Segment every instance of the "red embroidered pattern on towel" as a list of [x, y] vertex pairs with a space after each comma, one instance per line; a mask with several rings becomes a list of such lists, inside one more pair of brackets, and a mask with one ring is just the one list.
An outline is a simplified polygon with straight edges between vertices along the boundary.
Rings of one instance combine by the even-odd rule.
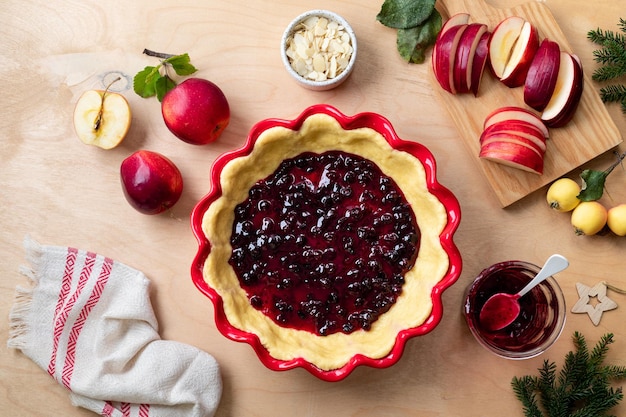
[[[54, 319], [53, 348], [47, 372], [69, 389], [74, 368], [76, 349], [78, 339], [90, 312], [99, 300], [110, 275], [113, 260], [109, 258], [104, 259], [99, 275], [87, 302], [83, 306], [76, 320], [72, 323], [67, 322], [69, 316], [92, 274], [97, 254], [90, 252], [86, 253], [76, 288], [71, 295], [70, 292], [78, 255], [78, 250], [68, 247], [63, 279], [55, 310]], [[60, 379], [56, 376], [57, 364], [59, 353], [61, 335], [68, 324], [71, 326], [67, 343], [64, 363]]]
[[56, 370], [56, 359], [59, 341], [65, 322], [67, 318], [68, 310], [63, 311], [65, 317], [63, 317], [62, 310], [65, 301], [68, 296], [71, 289], [71, 283], [78, 250], [73, 248], [68, 248], [68, 252], [66, 259], [65, 267], [61, 285], [61, 290], [58, 297], [53, 319], [54, 323], [53, 332], [53, 343], [52, 352], [48, 368], [48, 372], [53, 378]]
[[[113, 415], [116, 410], [112, 403], [107, 400], [101, 413], [104, 416], [109, 417], [113, 416]], [[149, 417], [150, 413], [150, 404], [139, 404], [137, 417]], [[122, 417], [131, 417], [131, 408], [132, 404], [125, 402], [120, 404], [120, 410], [122, 413]]]

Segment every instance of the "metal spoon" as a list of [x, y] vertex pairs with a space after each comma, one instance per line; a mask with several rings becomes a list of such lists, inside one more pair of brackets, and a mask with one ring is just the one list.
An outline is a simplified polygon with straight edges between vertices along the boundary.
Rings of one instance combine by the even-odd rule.
[[534, 287], [550, 276], [559, 272], [567, 268], [569, 264], [568, 260], [564, 257], [555, 253], [547, 260], [542, 268], [536, 276], [521, 290], [517, 294], [497, 293], [493, 295], [486, 301], [481, 310], [479, 316], [480, 322], [483, 327], [489, 331], [495, 331], [503, 329], [515, 321], [520, 312], [520, 306], [518, 300], [527, 293]]

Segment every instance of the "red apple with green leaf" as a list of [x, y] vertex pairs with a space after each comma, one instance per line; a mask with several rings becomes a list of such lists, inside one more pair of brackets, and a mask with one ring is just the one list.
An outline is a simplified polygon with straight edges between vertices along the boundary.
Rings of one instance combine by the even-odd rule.
[[217, 140], [228, 125], [230, 120], [230, 108], [226, 97], [220, 88], [215, 84], [207, 80], [199, 78], [189, 78], [179, 84], [165, 94], [161, 103], [162, 113], [165, 124], [172, 133], [180, 139], [190, 144], [201, 145], [207, 144]]
[[174, 206], [181, 196], [183, 188], [183, 180], [180, 171], [170, 159], [156, 152], [145, 150], [139, 150], [132, 154], [123, 161], [120, 168], [121, 181], [124, 194], [128, 202], [141, 213], [151, 215], [160, 213]]

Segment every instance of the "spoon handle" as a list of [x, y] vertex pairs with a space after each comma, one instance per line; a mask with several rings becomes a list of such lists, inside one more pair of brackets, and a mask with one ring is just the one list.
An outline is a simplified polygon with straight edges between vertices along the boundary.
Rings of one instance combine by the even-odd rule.
[[534, 287], [541, 282], [547, 278], [565, 269], [569, 266], [569, 262], [563, 255], [555, 254], [550, 256], [542, 268], [539, 272], [523, 289], [518, 292], [518, 298], [520, 298], [530, 291]]

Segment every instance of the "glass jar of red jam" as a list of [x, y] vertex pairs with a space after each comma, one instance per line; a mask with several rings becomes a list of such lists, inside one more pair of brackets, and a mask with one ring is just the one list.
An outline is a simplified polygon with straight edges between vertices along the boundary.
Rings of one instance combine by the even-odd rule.
[[535, 287], [528, 293], [518, 300], [521, 310], [516, 320], [505, 328], [491, 332], [481, 325], [479, 315], [482, 307], [488, 298], [499, 292], [514, 294], [523, 288], [539, 271], [540, 267], [524, 261], [507, 261], [495, 264], [483, 270], [466, 289], [463, 308], [463, 313], [470, 330], [478, 342], [485, 348], [499, 356], [510, 359], [526, 359], [537, 356], [549, 348], [559, 337], [564, 327], [566, 316], [566, 308], [564, 296], [558, 283], [554, 277], [550, 277]]

